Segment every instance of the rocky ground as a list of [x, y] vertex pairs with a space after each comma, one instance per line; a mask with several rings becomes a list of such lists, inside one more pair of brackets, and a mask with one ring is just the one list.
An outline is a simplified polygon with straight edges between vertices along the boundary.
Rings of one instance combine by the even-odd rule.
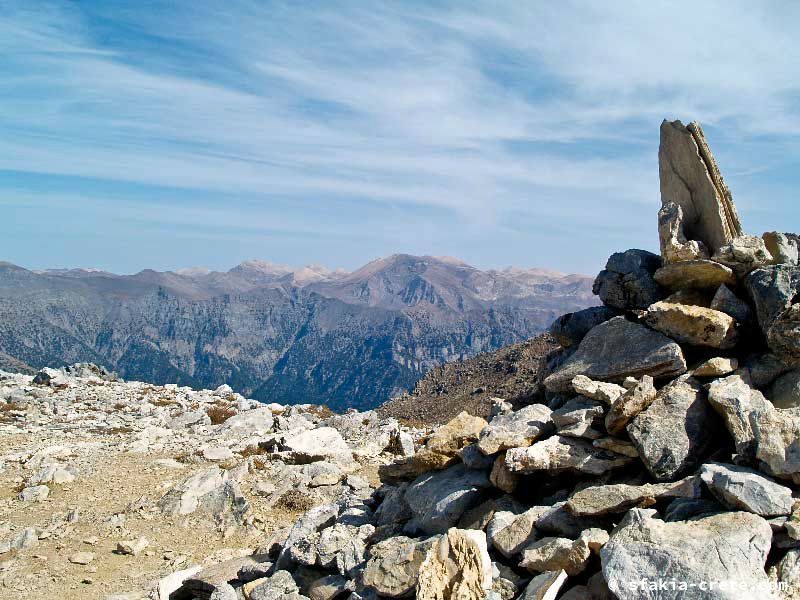
[[123, 598], [146, 598], [159, 593], [159, 580], [173, 572], [247, 555], [265, 546], [297, 516], [312, 506], [340, 499], [356, 502], [377, 484], [377, 467], [394, 459], [385, 447], [411, 441], [393, 419], [381, 419], [373, 412], [336, 416], [318, 407], [265, 405], [242, 398], [225, 387], [211, 392], [117, 380], [94, 365], [80, 365], [64, 370], [44, 370], [35, 380], [30, 376], [0, 372], [0, 397], [4, 398], [0, 423], [0, 598], [102, 598], [124, 593]]

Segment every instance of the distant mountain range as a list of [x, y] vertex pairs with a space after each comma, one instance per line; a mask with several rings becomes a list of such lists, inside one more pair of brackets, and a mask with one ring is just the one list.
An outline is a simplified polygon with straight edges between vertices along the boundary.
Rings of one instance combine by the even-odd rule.
[[22, 370], [82, 361], [96, 362], [116, 371], [124, 378], [211, 388], [226, 383], [247, 396], [284, 403], [323, 402], [334, 409], [373, 407], [390, 397], [411, 389], [416, 381], [432, 367], [532, 337], [545, 329], [557, 315], [596, 304], [588, 277], [535, 269], [479, 270], [451, 257], [395, 255], [371, 262], [351, 273], [314, 266], [294, 268], [261, 261], [247, 261], [223, 273], [195, 267], [166, 273], [146, 269], [134, 275], [120, 275], [89, 269], [33, 271], [0, 261], [0, 368]]

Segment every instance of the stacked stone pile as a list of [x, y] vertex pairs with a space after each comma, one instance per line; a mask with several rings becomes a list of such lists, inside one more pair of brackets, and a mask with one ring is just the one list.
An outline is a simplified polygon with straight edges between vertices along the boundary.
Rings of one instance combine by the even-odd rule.
[[759, 237], [743, 234], [736, 208], [698, 124], [662, 123], [659, 157], [662, 200], [658, 221], [661, 255], [633, 249], [612, 255], [593, 286], [604, 306], [566, 315], [556, 320], [551, 331], [562, 346], [542, 362], [540, 403], [517, 407], [497, 398], [489, 421], [462, 413], [413, 448], [408, 439], [395, 441], [402, 458], [381, 468], [383, 485], [370, 494], [346, 497], [310, 510], [255, 556], [216, 566], [214, 572], [191, 573], [172, 598], [272, 600], [414, 598], [425, 600], [493, 600], [687, 598], [800, 598], [800, 397], [800, 271], [797, 246], [791, 236], [772, 232]]

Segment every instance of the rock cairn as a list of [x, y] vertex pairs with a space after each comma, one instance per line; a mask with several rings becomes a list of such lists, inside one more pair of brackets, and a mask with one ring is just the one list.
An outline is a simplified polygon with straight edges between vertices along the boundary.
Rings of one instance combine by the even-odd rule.
[[462, 413], [434, 433], [411, 455], [381, 469], [383, 485], [359, 505], [334, 503], [313, 509], [293, 524], [285, 539], [266, 551], [270, 565], [264, 576], [242, 584], [248, 600], [311, 598], [315, 600], [416, 597], [423, 600], [510, 599], [760, 598], [793, 597], [800, 582], [800, 503], [794, 499], [800, 476], [800, 286], [797, 243], [776, 231], [759, 237], [743, 234], [736, 208], [698, 124], [662, 123], [659, 155], [662, 204], [658, 217], [661, 256], [636, 248], [612, 255], [593, 285], [604, 306], [562, 316], [550, 331], [561, 345], [542, 363], [540, 403], [517, 407], [498, 398], [489, 421]]

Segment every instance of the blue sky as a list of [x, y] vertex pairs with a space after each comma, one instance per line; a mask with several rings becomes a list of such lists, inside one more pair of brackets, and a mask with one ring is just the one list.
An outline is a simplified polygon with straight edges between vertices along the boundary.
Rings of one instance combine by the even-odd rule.
[[97, 0], [62, 2], [0, 0], [0, 258], [29, 267], [96, 267], [122, 272], [201, 265], [223, 270], [249, 257], [296, 265], [314, 262], [349, 269], [394, 252], [457, 256], [479, 267], [538, 266], [573, 272], [596, 273], [611, 252], [631, 247], [657, 249], [656, 214], [659, 204], [657, 164], [658, 127], [663, 117], [701, 121], [749, 232], [800, 230], [797, 186], [800, 170], [800, 44], [795, 40], [800, 4], [787, 2], [398, 2], [136, 1]]

